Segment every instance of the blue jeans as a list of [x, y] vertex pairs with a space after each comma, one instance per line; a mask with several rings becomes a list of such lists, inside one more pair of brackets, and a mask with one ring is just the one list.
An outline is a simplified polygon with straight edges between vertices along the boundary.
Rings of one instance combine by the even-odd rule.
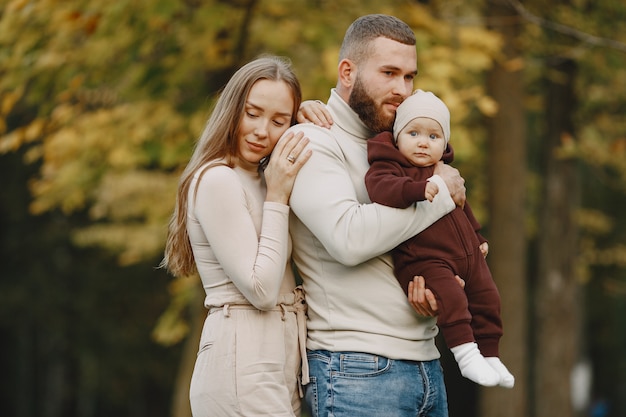
[[442, 369], [439, 360], [421, 362], [394, 360], [379, 356], [356, 352], [309, 351], [307, 355], [310, 369], [310, 383], [305, 386], [305, 400], [313, 417], [435, 417], [448, 417], [447, 398]]

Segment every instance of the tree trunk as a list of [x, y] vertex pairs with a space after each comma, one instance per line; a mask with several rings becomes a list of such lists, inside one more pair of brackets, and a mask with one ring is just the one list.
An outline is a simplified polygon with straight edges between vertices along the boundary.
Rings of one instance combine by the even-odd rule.
[[491, 28], [500, 32], [504, 41], [503, 57], [490, 72], [488, 82], [489, 93], [499, 104], [499, 112], [488, 124], [489, 215], [488, 236], [490, 247], [489, 264], [501, 296], [504, 334], [500, 344], [500, 355], [503, 362], [516, 377], [514, 389], [488, 388], [480, 390], [480, 417], [528, 417], [528, 411], [528, 367], [527, 294], [525, 208], [527, 158], [526, 145], [526, 127], [522, 73], [522, 55], [516, 46], [520, 27], [515, 21], [515, 12], [499, 2], [489, 2], [487, 14], [504, 23]]
[[579, 357], [579, 337], [581, 329], [581, 302], [579, 285], [575, 275], [575, 264], [577, 249], [577, 229], [573, 215], [579, 204], [578, 182], [575, 161], [559, 158], [556, 150], [565, 141], [573, 137], [572, 117], [574, 109], [574, 84], [576, 65], [572, 60], [556, 57], [547, 61], [546, 92], [546, 136], [542, 142], [541, 153], [544, 159], [544, 172], [545, 186], [541, 204], [542, 208], [538, 240], [538, 273], [535, 297], [536, 313], [534, 327], [537, 333], [534, 371], [536, 378], [534, 397], [536, 417], [569, 417], [574, 415], [571, 398], [571, 374], [574, 366]]

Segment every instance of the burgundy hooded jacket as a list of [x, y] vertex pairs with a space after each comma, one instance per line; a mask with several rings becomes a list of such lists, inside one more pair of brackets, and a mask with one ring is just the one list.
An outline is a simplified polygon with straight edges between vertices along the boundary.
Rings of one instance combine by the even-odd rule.
[[[408, 294], [408, 285], [415, 275], [424, 276], [427, 288], [431, 288], [437, 299], [439, 310], [438, 323], [449, 347], [476, 340], [483, 354], [489, 356], [497, 356], [498, 341], [502, 334], [502, 325], [500, 315], [500, 298], [485, 259], [478, 246], [487, 240], [479, 233], [480, 225], [472, 213], [470, 206], [467, 202], [463, 208], [458, 207], [419, 234], [401, 244], [393, 250], [394, 272], [404, 292]], [[405, 208], [416, 202], [425, 200], [425, 190], [428, 178], [434, 174], [434, 167], [415, 167], [397, 149], [391, 132], [383, 132], [368, 141], [368, 159], [371, 166], [364, 179], [372, 202], [398, 208]], [[454, 154], [449, 143], [441, 159], [446, 163], [452, 162]], [[454, 275], [458, 275], [466, 281], [464, 290], [454, 280]]]

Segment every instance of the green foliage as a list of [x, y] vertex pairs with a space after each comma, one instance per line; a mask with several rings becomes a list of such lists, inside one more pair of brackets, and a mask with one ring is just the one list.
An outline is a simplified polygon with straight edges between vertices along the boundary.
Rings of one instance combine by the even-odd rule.
[[[527, 5], [529, 12], [544, 19], [540, 25], [528, 24], [522, 41], [526, 48], [530, 64], [527, 69], [529, 98], [529, 112], [532, 121], [539, 120], [544, 110], [536, 99], [542, 95], [542, 85], [536, 82], [544, 75], [558, 82], [558, 74], [551, 73], [543, 74], [539, 64], [548, 60], [573, 59], [577, 64], [575, 124], [570, 132], [563, 132], [557, 155], [562, 158], [575, 158], [581, 162], [582, 194], [582, 209], [579, 218], [581, 230], [581, 279], [588, 280], [594, 275], [591, 268], [609, 265], [623, 267], [623, 246], [618, 242], [623, 242], [626, 235], [626, 225], [619, 221], [623, 211], [618, 203], [626, 193], [626, 122], [623, 116], [626, 110], [626, 34], [618, 23], [626, 18], [626, 4], [609, 0], [584, 1], [556, 4], [548, 10], [540, 3]], [[601, 232], [592, 226], [609, 222], [615, 226]], [[542, 133], [540, 129], [534, 132], [540, 137]]]

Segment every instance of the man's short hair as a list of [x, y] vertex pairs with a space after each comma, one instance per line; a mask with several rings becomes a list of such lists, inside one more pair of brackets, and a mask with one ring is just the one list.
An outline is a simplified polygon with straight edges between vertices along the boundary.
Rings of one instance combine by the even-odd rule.
[[406, 23], [395, 17], [382, 14], [371, 14], [360, 17], [353, 22], [347, 30], [340, 50], [339, 59], [340, 61], [347, 58], [358, 64], [367, 57], [371, 43], [377, 38], [383, 37], [408, 45], [415, 45], [416, 41], [414, 32]]

